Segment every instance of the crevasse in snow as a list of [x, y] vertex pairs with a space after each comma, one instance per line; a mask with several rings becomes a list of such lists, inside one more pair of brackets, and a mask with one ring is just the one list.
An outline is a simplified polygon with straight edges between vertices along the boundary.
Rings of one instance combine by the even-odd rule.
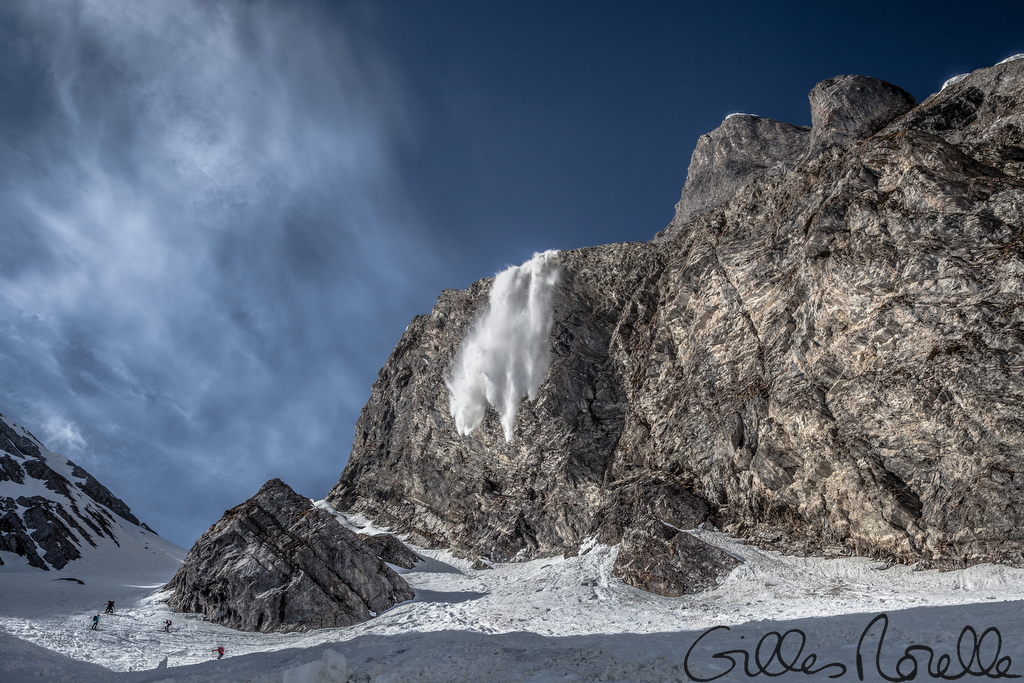
[[446, 380], [450, 411], [460, 435], [469, 435], [482, 423], [488, 403], [498, 413], [507, 442], [512, 439], [518, 406], [523, 397], [535, 400], [549, 364], [548, 340], [552, 325], [552, 292], [560, 277], [557, 250], [550, 250], [536, 254], [524, 264], [510, 267], [495, 276], [487, 309], [480, 316], [463, 342]]

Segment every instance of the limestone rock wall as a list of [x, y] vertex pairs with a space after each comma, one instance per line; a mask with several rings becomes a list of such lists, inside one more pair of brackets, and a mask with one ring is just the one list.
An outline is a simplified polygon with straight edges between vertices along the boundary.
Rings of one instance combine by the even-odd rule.
[[536, 403], [522, 403], [512, 443], [506, 443], [494, 414], [470, 437], [458, 437], [448, 413], [444, 375], [473, 317], [486, 304], [489, 281], [442, 294], [434, 311], [413, 321], [380, 374], [358, 423], [350, 461], [328, 499], [338, 507], [356, 509], [423, 544], [502, 561], [570, 551], [591, 535], [611, 543], [656, 518], [683, 529], [706, 521], [763, 545], [798, 552], [870, 555], [939, 566], [990, 561], [1024, 564], [1024, 170], [1024, 59], [979, 70], [918, 105], [903, 90], [874, 79], [838, 76], [811, 92], [815, 128], [809, 131], [734, 117], [698, 145], [675, 221], [651, 243], [610, 245], [561, 253], [564, 278], [556, 291], [551, 367]]

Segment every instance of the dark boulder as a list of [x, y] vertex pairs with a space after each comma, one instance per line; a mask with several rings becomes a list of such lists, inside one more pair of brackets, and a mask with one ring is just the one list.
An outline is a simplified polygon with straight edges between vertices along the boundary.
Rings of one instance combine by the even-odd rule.
[[414, 597], [413, 590], [352, 532], [344, 527], [329, 513], [317, 507], [276, 478], [266, 483], [254, 497], [230, 510], [197, 541], [166, 588], [175, 592], [167, 602], [175, 611], [203, 613], [210, 621], [245, 631], [282, 632], [346, 626], [369, 619], [397, 603]]
[[741, 563], [732, 555], [660, 520], [652, 518], [626, 531], [623, 536], [612, 573], [634, 587], [668, 597], [673, 597], [702, 592], [717, 586], [722, 578]]
[[422, 558], [391, 534], [379, 534], [375, 535], [359, 534], [358, 537], [374, 555], [386, 562], [405, 569], [413, 569], [416, 563], [421, 562]]

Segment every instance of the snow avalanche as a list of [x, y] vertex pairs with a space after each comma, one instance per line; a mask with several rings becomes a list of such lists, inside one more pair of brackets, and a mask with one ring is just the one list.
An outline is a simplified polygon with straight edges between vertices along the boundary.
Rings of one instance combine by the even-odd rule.
[[490, 293], [489, 306], [479, 318], [463, 343], [446, 380], [451, 414], [461, 435], [469, 435], [482, 423], [489, 403], [498, 413], [507, 441], [511, 441], [519, 402], [525, 397], [535, 400], [549, 365], [548, 340], [552, 326], [552, 291], [561, 276], [555, 249], [534, 254], [524, 265], [510, 267], [496, 275]]

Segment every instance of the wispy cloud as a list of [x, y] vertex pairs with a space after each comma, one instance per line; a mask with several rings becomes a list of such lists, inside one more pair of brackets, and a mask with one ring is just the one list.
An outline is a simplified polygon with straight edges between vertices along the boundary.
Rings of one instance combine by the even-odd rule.
[[[0, 219], [7, 234], [0, 264], [0, 402], [22, 423], [39, 422], [62, 447], [80, 449], [84, 465], [131, 503], [150, 505], [141, 489], [222, 490], [198, 515], [238, 502], [272, 472], [308, 488], [323, 479], [321, 494], [336, 479], [351, 441], [351, 423], [380, 360], [366, 351], [382, 317], [413, 294], [419, 278], [436, 266], [430, 246], [418, 231], [391, 163], [406, 134], [402, 94], [385, 59], [367, 38], [366, 16], [301, 3], [215, 2], [140, 3], [133, 0], [84, 0], [48, 3], [24, 2], [6, 8], [7, 69], [40, 75], [15, 94], [31, 104], [31, 118], [13, 109], [0, 113], [14, 129], [3, 155]], [[164, 460], [159, 476], [151, 468], [153, 458]]]
[[80, 433], [77, 425], [70, 421], [55, 415], [48, 418], [42, 425], [42, 434], [46, 445], [52, 450], [58, 450], [70, 455], [74, 455], [85, 449], [87, 445]]

